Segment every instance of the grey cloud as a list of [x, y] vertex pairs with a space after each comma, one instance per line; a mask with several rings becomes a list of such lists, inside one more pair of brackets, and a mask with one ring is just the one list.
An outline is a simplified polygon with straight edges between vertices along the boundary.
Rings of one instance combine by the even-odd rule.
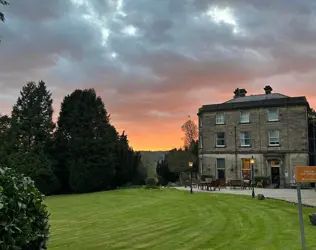
[[43, 1], [35, 0], [12, 0], [14, 1], [9, 1], [10, 3], [9, 9], [7, 8], [8, 13], [11, 13], [19, 17], [20, 19], [35, 22], [40, 22], [44, 21], [57, 19], [61, 17], [66, 13], [70, 11], [70, 6], [69, 1], [59, 0], [41, 0]]
[[[119, 96], [134, 95], [140, 92], [159, 96], [165, 92], [171, 95], [192, 91], [197, 88], [205, 88], [220, 84], [230, 87], [237, 84], [247, 84], [256, 80], [278, 75], [291, 74], [307, 74], [314, 71], [316, 66], [315, 49], [316, 30], [314, 26], [315, 3], [311, 0], [294, 1], [230, 0], [213, 1], [203, 0], [125, 0], [120, 13], [116, 12], [115, 1], [86, 1], [87, 5], [74, 5], [71, 1], [15, 0], [8, 9], [8, 20], [0, 31], [3, 38], [0, 47], [0, 85], [7, 89], [19, 86], [25, 83], [25, 78], [36, 77], [52, 80], [53, 84], [66, 89], [70, 86], [92, 86], [99, 88], [114, 90]], [[234, 35], [232, 26], [224, 23], [216, 23], [202, 15], [212, 5], [223, 8], [231, 6], [241, 32]], [[139, 29], [139, 34], [134, 37], [122, 34], [121, 30], [128, 25], [133, 25]], [[98, 25], [103, 25], [111, 31], [106, 45], [102, 45], [101, 29]], [[92, 10], [92, 18], [98, 18], [93, 23], [82, 18]], [[113, 52], [117, 53], [117, 58], [110, 58]]]

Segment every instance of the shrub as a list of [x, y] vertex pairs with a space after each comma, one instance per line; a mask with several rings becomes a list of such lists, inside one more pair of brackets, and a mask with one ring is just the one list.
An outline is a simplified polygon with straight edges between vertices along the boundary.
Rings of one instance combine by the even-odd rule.
[[270, 178], [266, 176], [256, 176], [254, 177], [254, 181], [255, 183], [253, 184], [258, 185], [256, 184], [262, 180], [263, 180], [263, 187], [266, 187], [268, 185]]
[[316, 213], [311, 213], [310, 215], [309, 213], [309, 218], [312, 225], [316, 226]]
[[257, 196], [258, 200], [265, 200], [265, 196], [262, 194], [258, 194]]
[[35, 188], [34, 183], [29, 177], [25, 177], [8, 168], [0, 168], [0, 242], [1, 250], [33, 250], [38, 249], [40, 250], [47, 249], [46, 245], [48, 240], [49, 233], [48, 214], [46, 207], [43, 203], [43, 195]]
[[161, 176], [158, 176], [158, 184], [156, 185], [165, 186], [169, 183]]
[[148, 177], [146, 180], [146, 188], [157, 188], [158, 183], [158, 179], [155, 177]]
[[169, 182], [167, 186], [170, 187], [177, 187], [182, 186], [178, 184], [180, 183], [175, 183]]

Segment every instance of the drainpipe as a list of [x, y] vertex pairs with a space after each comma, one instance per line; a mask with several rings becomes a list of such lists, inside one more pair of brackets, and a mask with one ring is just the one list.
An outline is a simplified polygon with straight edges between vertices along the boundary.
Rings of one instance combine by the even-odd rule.
[[237, 169], [238, 171], [237, 160], [237, 126], [234, 126], [235, 138], [235, 166], [236, 170], [235, 173], [236, 179], [238, 178]]

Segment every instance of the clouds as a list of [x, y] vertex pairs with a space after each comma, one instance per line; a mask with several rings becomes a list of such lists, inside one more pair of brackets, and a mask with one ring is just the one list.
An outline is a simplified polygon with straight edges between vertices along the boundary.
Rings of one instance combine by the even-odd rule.
[[[311, 95], [310, 101], [314, 104], [315, 88], [311, 88], [315, 74], [316, 5], [313, 0], [292, 1], [198, 0], [74, 0], [68, 1], [16, 0], [3, 10], [7, 18], [6, 24], [0, 26], [2, 41], [0, 45], [0, 65], [1, 109], [7, 112], [13, 103], [21, 86], [30, 80], [45, 80], [53, 91], [57, 111], [64, 95], [76, 88], [94, 87], [103, 98], [116, 126], [128, 131], [132, 144], [137, 148], [154, 148], [161, 139], [160, 147], [176, 146], [180, 144], [181, 133], [180, 128], [188, 114], [194, 115], [201, 104], [219, 102], [231, 97], [233, 89], [237, 87], [244, 87], [255, 93], [261, 92], [266, 82], [273, 86], [277, 91], [292, 94]], [[152, 139], [155, 134], [158, 136], [156, 141]], [[299, 84], [300, 88], [294, 87]]]

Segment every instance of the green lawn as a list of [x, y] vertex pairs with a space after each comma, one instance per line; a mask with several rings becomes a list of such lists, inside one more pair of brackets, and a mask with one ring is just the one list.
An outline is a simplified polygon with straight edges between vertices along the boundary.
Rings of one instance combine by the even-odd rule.
[[[261, 249], [276, 250], [284, 249], [289, 250], [300, 249], [300, 240], [299, 221], [297, 207], [285, 202], [269, 200], [261, 201], [253, 200], [249, 197], [219, 194], [199, 193], [191, 195], [187, 192], [170, 189], [163, 190], [125, 189], [127, 190], [114, 191], [82, 195], [76, 195], [53, 197], [46, 198], [46, 203], [51, 213], [51, 241], [48, 249], [82, 250], [140, 249], [183, 250], [192, 249], [196, 250], [201, 249], [257, 250]], [[306, 215], [316, 209], [304, 208], [307, 249], [316, 249], [316, 227], [311, 226]]]

